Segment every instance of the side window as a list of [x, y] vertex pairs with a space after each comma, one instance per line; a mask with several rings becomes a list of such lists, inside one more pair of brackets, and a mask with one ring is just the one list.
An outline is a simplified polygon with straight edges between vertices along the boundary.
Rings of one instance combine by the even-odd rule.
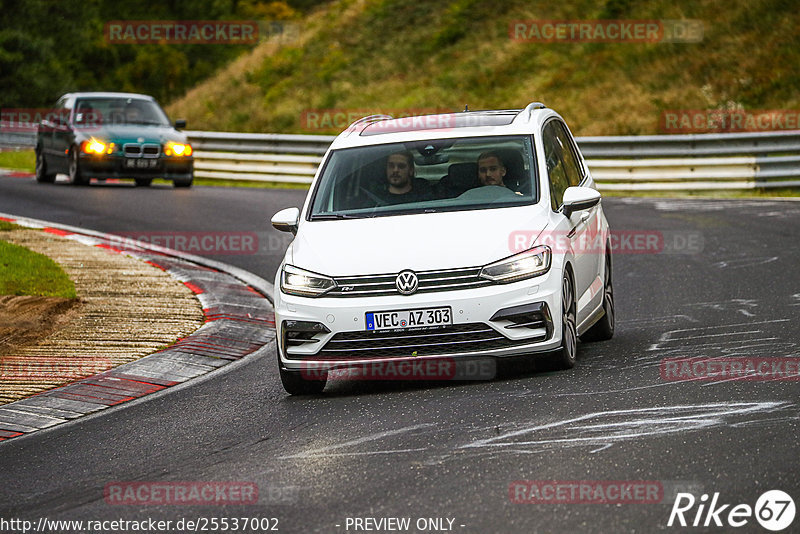
[[56, 123], [65, 124], [69, 121], [69, 112], [66, 108], [67, 98], [62, 96], [55, 104], [50, 112], [54, 115], [54, 119]]
[[573, 145], [571, 141], [570, 136], [563, 124], [558, 121], [553, 121], [549, 124], [554, 124], [555, 135], [561, 147], [563, 160], [568, 181], [570, 186], [578, 186], [581, 182], [583, 178], [582, 168], [577, 154], [575, 154]]
[[562, 203], [564, 192], [570, 185], [566, 167], [563, 160], [563, 150], [562, 145], [557, 136], [556, 121], [550, 121], [545, 125], [542, 135], [547, 167], [551, 197], [551, 206], [554, 211], [558, 210]]

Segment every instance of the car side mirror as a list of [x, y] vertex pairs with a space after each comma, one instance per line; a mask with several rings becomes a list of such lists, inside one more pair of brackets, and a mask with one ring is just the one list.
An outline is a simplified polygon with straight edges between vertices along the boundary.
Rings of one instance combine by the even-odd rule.
[[176, 129], [185, 129], [187, 125], [186, 119], [176, 119], [174, 125]]
[[271, 222], [272, 226], [279, 231], [290, 232], [296, 235], [298, 229], [300, 213], [299, 209], [295, 207], [291, 207], [282, 210], [278, 212], [272, 217]]
[[601, 199], [601, 195], [597, 190], [587, 187], [573, 186], [567, 188], [564, 193], [563, 200], [562, 211], [565, 216], [569, 218], [573, 212], [588, 209], [593, 207], [599, 203]]

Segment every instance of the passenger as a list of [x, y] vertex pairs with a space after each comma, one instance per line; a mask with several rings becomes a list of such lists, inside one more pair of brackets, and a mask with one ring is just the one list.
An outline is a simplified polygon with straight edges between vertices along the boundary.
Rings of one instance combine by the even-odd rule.
[[386, 184], [383, 199], [389, 204], [396, 204], [414, 202], [431, 199], [433, 195], [432, 190], [427, 180], [415, 178], [415, 169], [413, 156], [410, 152], [402, 151], [389, 155], [386, 166]]
[[507, 170], [502, 160], [498, 154], [490, 150], [479, 155], [477, 162], [479, 183], [484, 186], [494, 185], [498, 186], [505, 187], [504, 178], [506, 176]]

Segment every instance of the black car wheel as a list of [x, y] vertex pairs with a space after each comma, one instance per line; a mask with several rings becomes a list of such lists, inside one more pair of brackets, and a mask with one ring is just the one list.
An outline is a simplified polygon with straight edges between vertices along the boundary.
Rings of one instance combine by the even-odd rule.
[[567, 270], [562, 281], [562, 341], [561, 346], [552, 356], [551, 361], [554, 367], [561, 369], [568, 369], [573, 368], [576, 362], [577, 346], [576, 309], [574, 298], [574, 290], [570, 273]]
[[41, 146], [36, 148], [35, 174], [37, 182], [44, 183], [54, 183], [57, 174], [47, 172], [48, 171], [45, 158]]
[[152, 178], [136, 178], [135, 181], [136, 186], [141, 187], [149, 187], [151, 184], [153, 180]]
[[188, 188], [192, 186], [193, 181], [192, 177], [187, 180], [175, 180], [174, 183], [174, 187], [179, 188]]
[[606, 261], [604, 283], [604, 295], [603, 304], [604, 314], [580, 339], [584, 341], [602, 341], [611, 339], [613, 337], [615, 328], [615, 313], [613, 291], [612, 276], [611, 255], [607, 252]]
[[88, 185], [89, 180], [83, 177], [80, 167], [78, 151], [77, 147], [73, 147], [69, 156], [70, 160], [69, 165], [69, 175], [70, 183], [74, 185]]

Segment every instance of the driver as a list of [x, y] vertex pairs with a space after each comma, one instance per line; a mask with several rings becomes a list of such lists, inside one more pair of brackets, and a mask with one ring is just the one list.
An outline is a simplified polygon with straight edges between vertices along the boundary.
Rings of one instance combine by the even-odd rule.
[[130, 103], [126, 106], [125, 111], [125, 117], [127, 123], [135, 123], [140, 122], [143, 118], [143, 112], [137, 104]]
[[505, 187], [505, 184], [503, 180], [506, 175], [507, 170], [499, 155], [491, 150], [480, 154], [477, 161], [478, 174], [478, 178], [482, 186], [488, 186], [492, 185]]
[[383, 198], [388, 204], [396, 204], [426, 200], [432, 198], [432, 191], [427, 181], [422, 179], [416, 179], [413, 155], [407, 151], [401, 151], [389, 155], [386, 165], [386, 187]]

